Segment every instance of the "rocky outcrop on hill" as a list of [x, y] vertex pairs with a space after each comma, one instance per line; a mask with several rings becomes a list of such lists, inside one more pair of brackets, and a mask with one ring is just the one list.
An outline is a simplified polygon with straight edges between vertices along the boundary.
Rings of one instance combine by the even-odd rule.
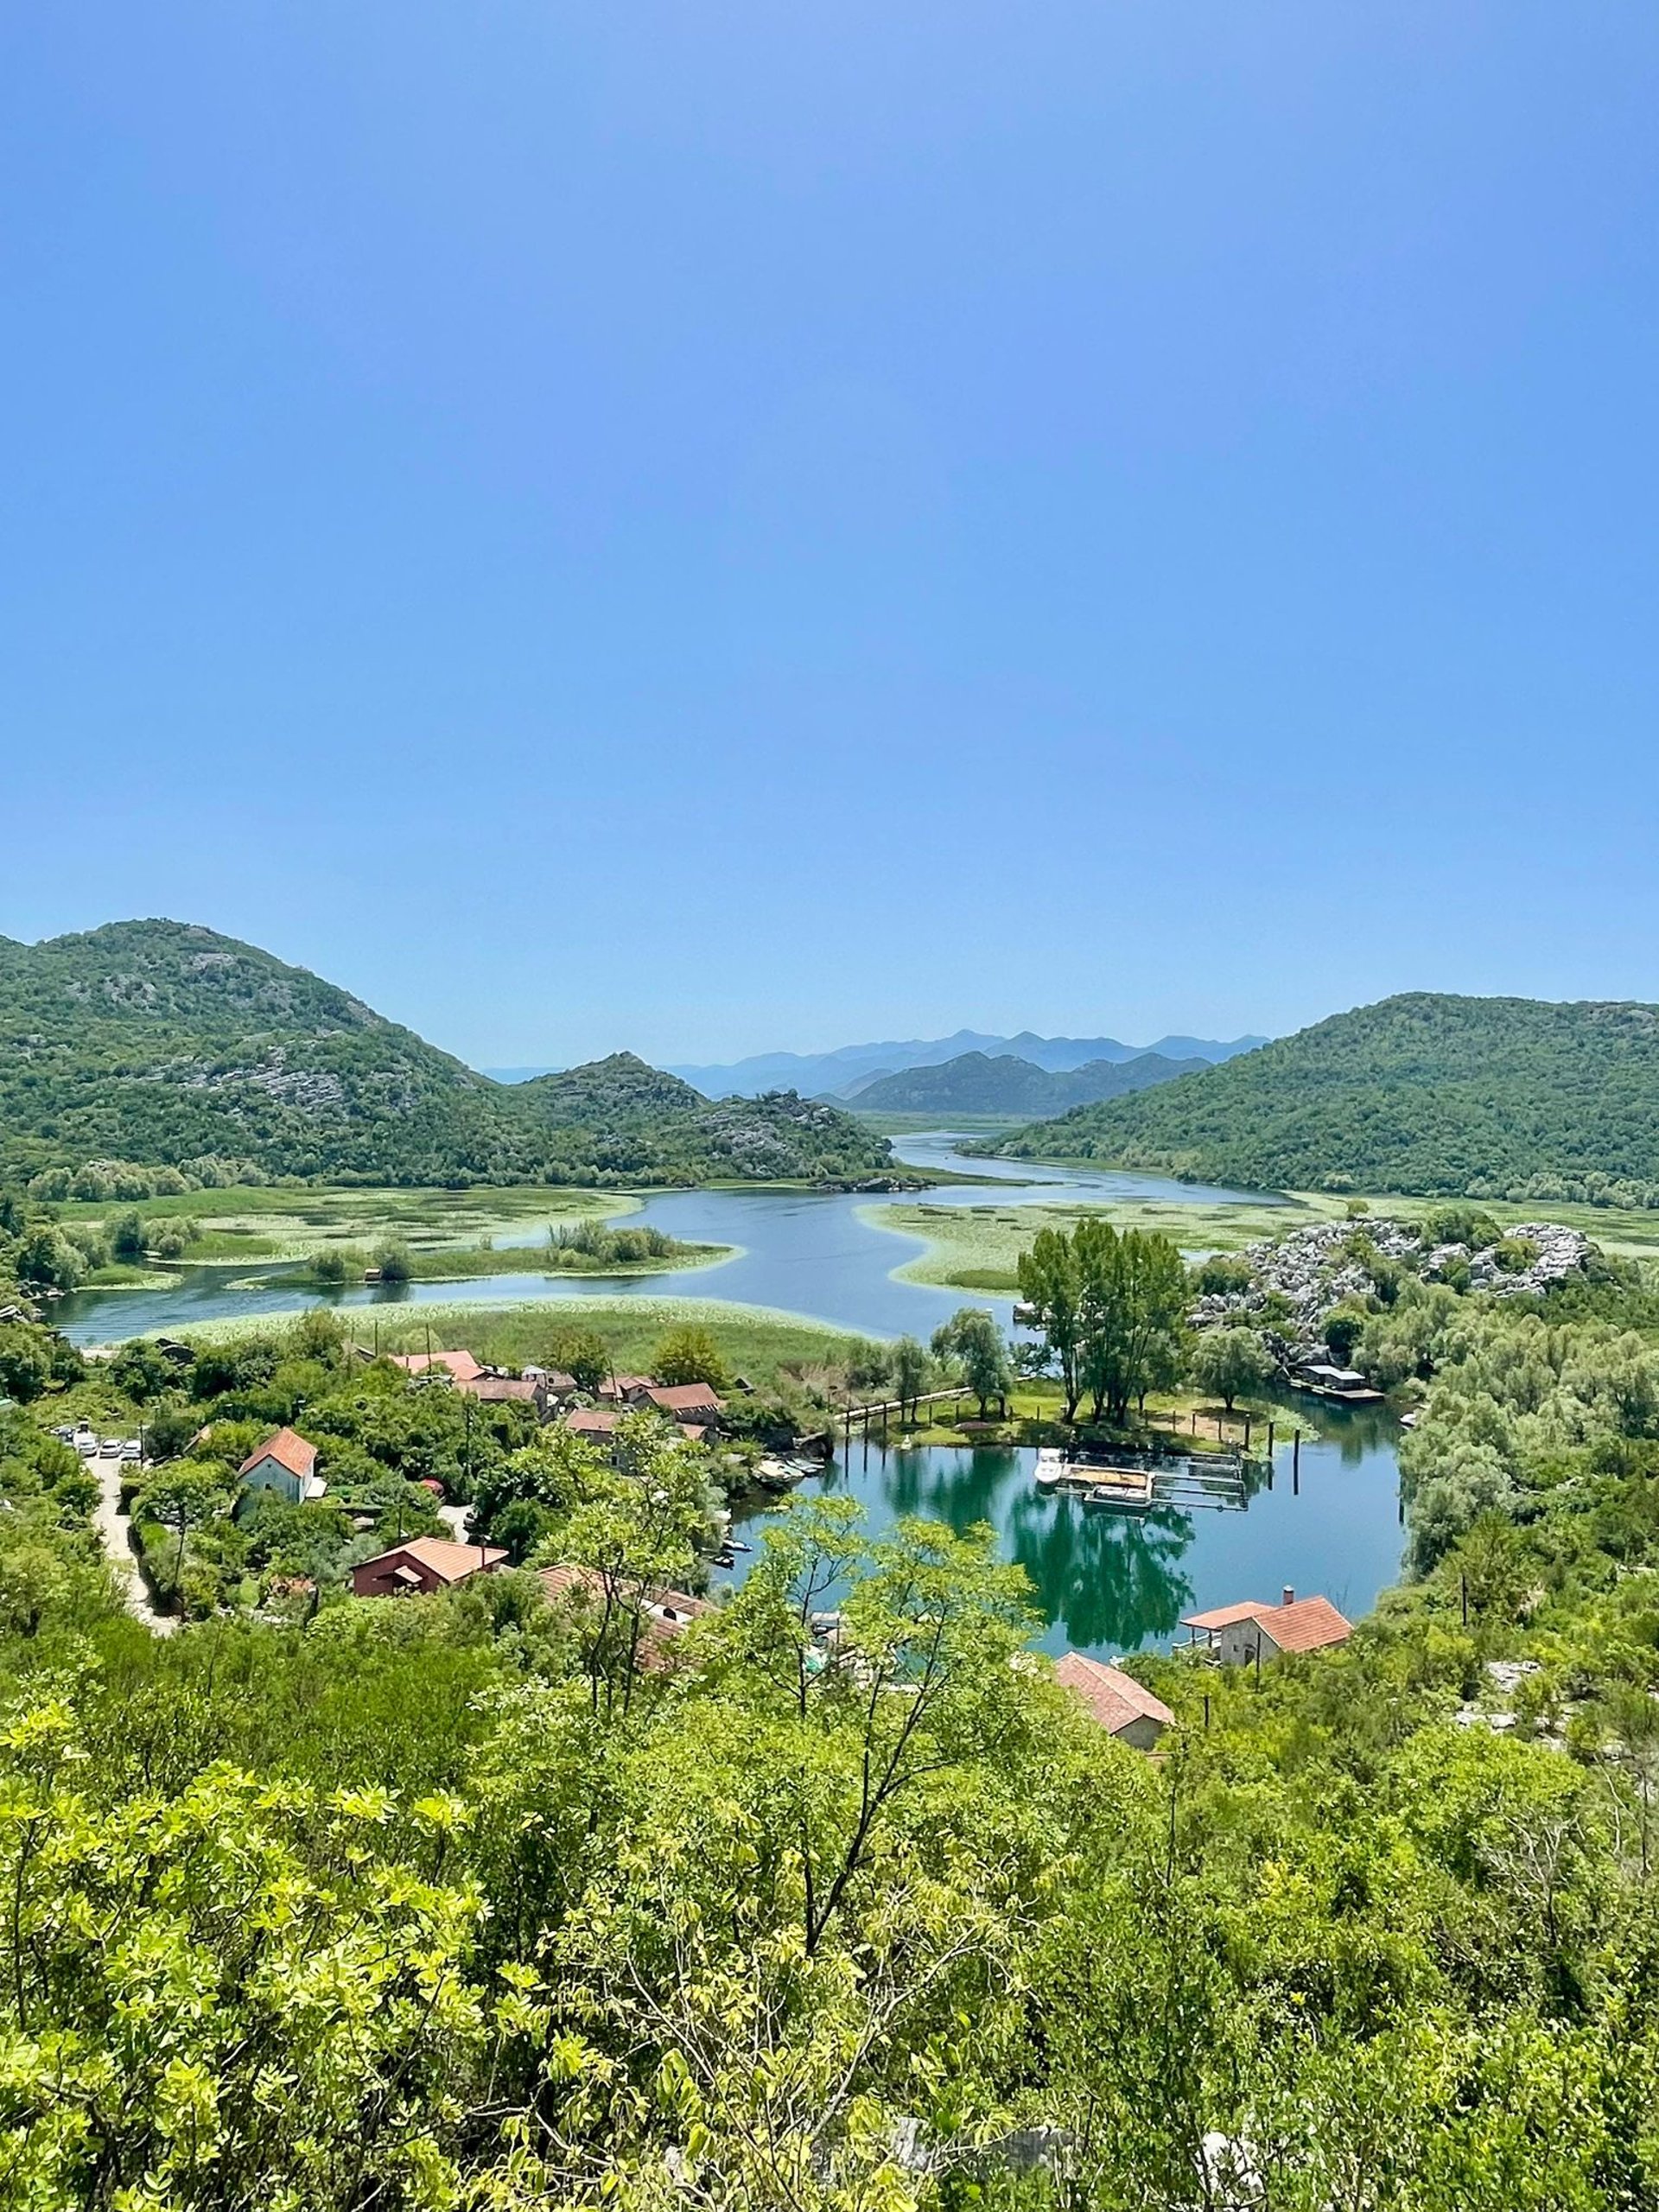
[[1202, 1294], [1190, 1313], [1191, 1324], [1198, 1329], [1242, 1324], [1261, 1327], [1287, 1367], [1326, 1358], [1325, 1330], [1332, 1313], [1344, 1305], [1363, 1305], [1375, 1299], [1390, 1271], [1503, 1297], [1541, 1293], [1583, 1271], [1597, 1248], [1582, 1232], [1554, 1224], [1528, 1224], [1480, 1243], [1445, 1242], [1429, 1244], [1416, 1224], [1387, 1217], [1316, 1223], [1245, 1249], [1249, 1284]]

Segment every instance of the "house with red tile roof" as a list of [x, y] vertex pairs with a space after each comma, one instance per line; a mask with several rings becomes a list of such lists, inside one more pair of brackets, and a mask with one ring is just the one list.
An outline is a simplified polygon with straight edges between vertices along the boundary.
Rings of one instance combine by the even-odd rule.
[[655, 1387], [653, 1378], [635, 1375], [612, 1376], [601, 1382], [596, 1395], [605, 1401], [620, 1404], [635, 1402], [644, 1393]]
[[1224, 1665], [1246, 1665], [1283, 1655], [1330, 1649], [1348, 1640], [1354, 1627], [1327, 1599], [1319, 1596], [1298, 1599], [1293, 1588], [1287, 1586], [1278, 1605], [1244, 1601], [1182, 1618], [1193, 1642], [1207, 1643]]
[[[709, 1601], [671, 1588], [649, 1590], [641, 1622], [640, 1662], [645, 1666], [659, 1666], [666, 1662], [669, 1646], [688, 1623], [715, 1610]], [[602, 1613], [605, 1592], [600, 1575], [592, 1568], [577, 1565], [558, 1565], [537, 1571], [549, 1602], [562, 1607], [580, 1621], [591, 1625]]]
[[614, 1407], [583, 1407], [570, 1409], [561, 1417], [561, 1425], [575, 1434], [593, 1438], [607, 1438], [612, 1435], [623, 1414]]
[[633, 1402], [652, 1406], [674, 1420], [712, 1425], [724, 1410], [724, 1402], [709, 1384], [701, 1382], [678, 1385], [648, 1385]]
[[319, 1448], [290, 1427], [283, 1426], [264, 1441], [242, 1464], [238, 1471], [240, 1479], [249, 1490], [268, 1491], [294, 1504], [322, 1496], [327, 1485], [315, 1472]]
[[385, 1597], [423, 1594], [452, 1587], [476, 1574], [497, 1571], [508, 1559], [508, 1552], [501, 1547], [461, 1543], [428, 1535], [405, 1541], [353, 1568], [353, 1592], [359, 1597]]
[[1056, 1680], [1074, 1694], [1096, 1722], [1116, 1739], [1140, 1750], [1153, 1751], [1165, 1729], [1174, 1724], [1175, 1715], [1160, 1700], [1123, 1670], [1074, 1651], [1065, 1654], [1055, 1668]]
[[482, 1375], [476, 1378], [459, 1382], [456, 1387], [467, 1395], [482, 1403], [523, 1402], [541, 1410], [544, 1400], [541, 1386], [533, 1380], [492, 1375]]
[[[630, 1413], [649, 1409], [638, 1407], [575, 1407], [560, 1416], [560, 1424], [573, 1433], [595, 1440], [612, 1439], [619, 1425]], [[704, 1442], [709, 1432], [705, 1425], [689, 1421], [676, 1422], [679, 1440], [694, 1444]]]
[[485, 1374], [485, 1370], [470, 1351], [463, 1349], [389, 1355], [391, 1363], [400, 1368], [412, 1377], [442, 1371], [454, 1382], [463, 1385], [475, 1381]]

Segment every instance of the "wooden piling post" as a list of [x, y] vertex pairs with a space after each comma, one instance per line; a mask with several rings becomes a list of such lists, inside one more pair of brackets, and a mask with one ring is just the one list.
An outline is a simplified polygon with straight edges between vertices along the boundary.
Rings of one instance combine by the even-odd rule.
[[1293, 1452], [1293, 1495], [1300, 1495], [1300, 1448], [1301, 1439], [1301, 1433], [1299, 1427], [1294, 1438]]

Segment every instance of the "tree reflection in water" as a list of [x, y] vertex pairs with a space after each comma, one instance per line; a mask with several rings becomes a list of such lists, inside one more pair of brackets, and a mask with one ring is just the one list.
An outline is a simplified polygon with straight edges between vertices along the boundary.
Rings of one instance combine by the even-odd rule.
[[1084, 1512], [1076, 1499], [1039, 1493], [1031, 1482], [1033, 1453], [1015, 1450], [933, 1448], [871, 1454], [867, 1466], [856, 1449], [849, 1463], [831, 1467], [822, 1488], [858, 1495], [878, 1522], [912, 1516], [944, 1521], [959, 1532], [983, 1522], [1000, 1530], [1004, 1554], [1026, 1569], [1040, 1612], [1074, 1647], [1128, 1649], [1172, 1636], [1192, 1599], [1192, 1587], [1179, 1565], [1194, 1539], [1191, 1516], [1166, 1510], [1140, 1516]]
[[[1243, 1598], [1271, 1598], [1284, 1586], [1323, 1592], [1352, 1618], [1364, 1612], [1399, 1570], [1401, 1542], [1395, 1424], [1384, 1408], [1312, 1408], [1305, 1399], [1280, 1413], [1274, 1484], [1260, 1465], [1250, 1474], [1246, 1512], [1158, 1510], [1142, 1518], [1083, 1511], [1077, 1499], [1036, 1491], [1034, 1449], [935, 1446], [865, 1453], [860, 1446], [809, 1486], [856, 1497], [878, 1532], [904, 1516], [940, 1520], [960, 1531], [983, 1522], [995, 1529], [1001, 1554], [1025, 1567], [1046, 1627], [1038, 1639], [1053, 1653], [1068, 1647], [1112, 1655], [1179, 1638], [1181, 1614]], [[1293, 1424], [1305, 1432], [1299, 1461], [1291, 1442]], [[753, 1554], [741, 1554], [734, 1573], [741, 1579]], [[763, 1516], [747, 1538], [757, 1542], [766, 1525]]]

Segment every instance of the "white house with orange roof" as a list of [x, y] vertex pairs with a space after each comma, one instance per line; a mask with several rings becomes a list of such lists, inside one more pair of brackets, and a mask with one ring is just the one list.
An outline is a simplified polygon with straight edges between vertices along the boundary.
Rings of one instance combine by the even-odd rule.
[[270, 1491], [293, 1504], [321, 1497], [327, 1489], [326, 1482], [315, 1472], [319, 1448], [286, 1426], [264, 1440], [238, 1467], [238, 1477], [249, 1490]]
[[1244, 1601], [1182, 1618], [1193, 1642], [1207, 1643], [1224, 1665], [1246, 1665], [1286, 1655], [1329, 1649], [1345, 1642], [1353, 1633], [1353, 1625], [1323, 1595], [1297, 1599], [1294, 1588], [1286, 1586], [1280, 1604]]

